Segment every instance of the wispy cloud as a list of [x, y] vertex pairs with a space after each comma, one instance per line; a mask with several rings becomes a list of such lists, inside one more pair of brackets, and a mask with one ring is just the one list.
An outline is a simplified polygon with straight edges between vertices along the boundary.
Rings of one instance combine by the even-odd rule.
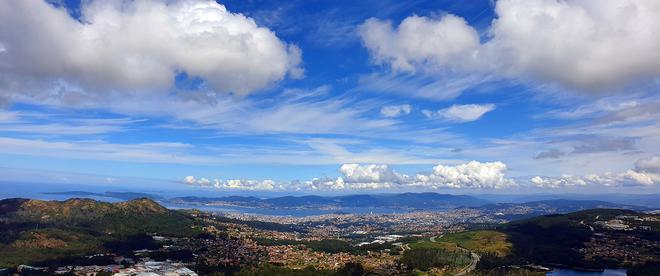
[[373, 73], [360, 77], [358, 85], [352, 90], [359, 91], [365, 91], [383, 93], [389, 93], [423, 99], [428, 99], [436, 101], [446, 101], [454, 99], [466, 91], [477, 88], [482, 85], [495, 80], [491, 76], [475, 74], [471, 75], [447, 75], [443, 76], [431, 75], [399, 74], [387, 73], [383, 74]]
[[176, 143], [149, 143], [123, 144], [111, 143], [99, 140], [95, 141], [48, 141], [40, 139], [24, 139], [4, 137], [0, 137], [0, 146], [4, 149], [2, 154], [11, 154], [52, 157], [68, 159], [95, 160], [109, 160], [135, 163], [140, 162], [152, 163], [207, 164], [220, 163], [221, 159], [210, 156], [196, 155], [185, 151], [195, 146], [186, 144]]
[[467, 104], [465, 105], [453, 105], [447, 108], [442, 109], [435, 111], [426, 110], [422, 110], [423, 114], [429, 118], [439, 118], [446, 121], [451, 122], [455, 122], [459, 123], [475, 121], [479, 119], [484, 115], [489, 112], [493, 111], [495, 108], [495, 104]]
[[412, 106], [408, 104], [403, 104], [405, 105], [393, 105], [383, 106], [380, 111], [380, 114], [385, 117], [397, 117], [401, 115], [405, 115], [410, 114], [412, 110]]

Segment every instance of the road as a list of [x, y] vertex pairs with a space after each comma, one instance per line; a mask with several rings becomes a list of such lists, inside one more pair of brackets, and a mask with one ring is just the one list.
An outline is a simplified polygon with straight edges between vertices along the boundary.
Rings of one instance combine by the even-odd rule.
[[456, 276], [460, 276], [464, 275], [469, 272], [476, 269], [477, 268], [477, 264], [479, 261], [479, 256], [478, 254], [459, 246], [458, 248], [466, 252], [470, 252], [470, 263], [455, 274]]
[[[436, 241], [436, 236], [431, 237], [429, 239], [430, 241], [435, 243]], [[444, 235], [437, 236], [437, 238], [441, 238], [445, 235], [443, 234]]]
[[[461, 250], [470, 254], [471, 258], [471, 260], [469, 264], [465, 267], [460, 270], [454, 275], [459, 276], [460, 276], [464, 275], [469, 272], [476, 269], [476, 266], [479, 260], [480, 260], [480, 256], [477, 254], [468, 250], [468, 249], [458, 246], [456, 247]], [[445, 235], [441, 235], [439, 236], [433, 236], [429, 238], [430, 241], [435, 243], [436, 242], [436, 238], [441, 238]]]
[[[473, 252], [470, 252], [471, 258], [471, 262], [465, 267], [455, 274], [456, 276], [460, 276], [464, 275], [469, 272], [475, 269], [477, 264], [480, 259], [480, 256]], [[463, 249], [467, 251], [469, 250], [465, 249]]]
[[591, 226], [590, 225], [586, 225], [583, 220], [579, 222], [581, 223], [579, 224], [586, 226], [588, 226], [590, 228], [591, 232], [594, 232], [595, 229]]

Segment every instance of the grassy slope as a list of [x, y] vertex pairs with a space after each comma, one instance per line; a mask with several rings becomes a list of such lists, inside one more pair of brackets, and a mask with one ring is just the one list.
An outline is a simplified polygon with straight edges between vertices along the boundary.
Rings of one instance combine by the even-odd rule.
[[454, 251], [461, 247], [479, 253], [492, 253], [501, 256], [509, 255], [512, 249], [512, 245], [508, 240], [508, 236], [504, 233], [498, 231], [488, 230], [479, 230], [448, 234], [440, 238], [437, 238], [435, 243], [426, 238], [410, 244], [410, 248], [433, 248], [442, 249], [450, 251]]
[[500, 256], [504, 256], [510, 254], [512, 249], [512, 245], [508, 240], [508, 236], [504, 233], [498, 231], [488, 230], [481, 230], [479, 231], [472, 231], [448, 234], [437, 240], [439, 242], [443, 242], [451, 244], [455, 244], [466, 249], [479, 253], [491, 253]]
[[9, 267], [21, 264], [44, 264], [58, 259], [107, 251], [106, 244], [120, 242], [133, 235], [149, 233], [156, 233], [161, 235], [186, 236], [196, 234], [197, 230], [193, 229], [194, 219], [182, 213], [169, 210], [148, 199], [138, 199], [114, 204], [85, 199], [75, 199], [64, 201], [50, 201], [11, 199], [0, 201], [0, 237], [0, 267]]
[[[611, 209], [592, 209], [560, 215], [554, 215], [542, 216], [509, 223], [502, 231], [508, 233], [515, 246], [516, 254], [534, 262], [542, 264], [559, 264], [578, 267], [602, 267], [602, 262], [592, 262], [585, 260], [579, 250], [592, 237], [593, 233], [586, 224], [591, 224], [595, 221], [600, 221], [612, 219], [620, 215], [649, 216], [629, 210]], [[643, 233], [627, 232], [627, 236], [634, 235], [641, 238]], [[653, 231], [657, 231], [657, 223], [648, 221], [653, 227]], [[618, 235], [611, 235], [615, 239]]]

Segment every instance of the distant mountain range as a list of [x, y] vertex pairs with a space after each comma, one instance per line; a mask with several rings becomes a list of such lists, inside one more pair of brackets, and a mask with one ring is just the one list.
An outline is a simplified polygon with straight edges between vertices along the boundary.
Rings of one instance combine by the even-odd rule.
[[509, 220], [514, 220], [549, 214], [560, 214], [584, 210], [591, 209], [605, 208], [610, 209], [623, 209], [641, 211], [648, 210], [647, 207], [615, 203], [597, 200], [582, 200], [560, 199], [554, 199], [552, 200], [543, 200], [520, 203], [500, 203], [488, 204], [478, 207], [477, 209], [495, 214], [500, 214]]
[[338, 196], [318, 196], [314, 195], [302, 196], [288, 196], [265, 198], [250, 196], [235, 196], [213, 197], [188, 196], [168, 198], [153, 194], [130, 192], [116, 192], [94, 193], [79, 191], [59, 192], [49, 194], [80, 197], [104, 197], [125, 200], [130, 200], [138, 198], [150, 198], [170, 206], [228, 206], [269, 209], [323, 209], [340, 211], [352, 208], [375, 208], [405, 211], [429, 211], [446, 210], [460, 208], [473, 208], [493, 214], [500, 213], [507, 219], [512, 220], [548, 214], [564, 213], [596, 208], [611, 208], [643, 211], [652, 209], [642, 204], [616, 203], [600, 200], [574, 199], [554, 199], [534, 200], [534, 196], [529, 202], [500, 203], [474, 196], [462, 195], [441, 194], [432, 192], [420, 193], [378, 194], [369, 195], [365, 194]]
[[536, 201], [556, 200], [560, 199], [569, 200], [585, 200], [587, 201], [596, 200], [627, 205], [644, 206], [650, 208], [660, 209], [660, 194], [619, 194], [621, 193], [614, 194], [610, 193], [604, 194], [569, 194], [563, 193], [561, 194], [519, 194], [515, 195], [507, 194], [480, 194], [474, 195], [475, 197], [499, 203], [522, 203]]
[[141, 198], [148, 198], [156, 200], [162, 199], [163, 197], [159, 195], [145, 193], [131, 192], [109, 192], [101, 193], [82, 191], [68, 191], [66, 192], [47, 192], [43, 194], [52, 195], [58, 195], [80, 197], [101, 197], [114, 198], [124, 200], [131, 200]]
[[321, 207], [330, 208], [355, 208], [353, 207], [363, 208], [373, 207], [384, 208], [410, 210], [430, 210], [451, 209], [461, 207], [475, 207], [490, 203], [489, 201], [466, 195], [455, 195], [432, 193], [410, 193], [392, 194], [366, 195], [355, 195], [324, 197], [322, 196], [288, 196], [262, 199], [254, 197], [231, 196], [229, 197], [178, 197], [169, 199], [165, 202], [176, 204], [202, 204], [243, 206], [267, 208], [317, 208]]

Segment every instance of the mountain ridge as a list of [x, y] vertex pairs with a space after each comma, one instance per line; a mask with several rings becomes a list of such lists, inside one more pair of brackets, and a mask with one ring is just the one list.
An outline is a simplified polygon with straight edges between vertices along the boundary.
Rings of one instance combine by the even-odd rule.
[[403, 209], [444, 209], [462, 207], [476, 207], [491, 202], [489, 201], [466, 195], [456, 195], [427, 192], [425, 193], [375, 194], [377, 195], [362, 194], [335, 196], [320, 196], [316, 195], [294, 196], [286, 196], [269, 198], [243, 197], [239, 196], [217, 197], [199, 197], [193, 196], [181, 197], [177, 197], [166, 200], [169, 203], [199, 203], [206, 204], [210, 203], [243, 204], [248, 204], [252, 206], [259, 203], [261, 207], [280, 208], [292, 208], [304, 206], [310, 207], [315, 206], [358, 207], [379, 207]]

